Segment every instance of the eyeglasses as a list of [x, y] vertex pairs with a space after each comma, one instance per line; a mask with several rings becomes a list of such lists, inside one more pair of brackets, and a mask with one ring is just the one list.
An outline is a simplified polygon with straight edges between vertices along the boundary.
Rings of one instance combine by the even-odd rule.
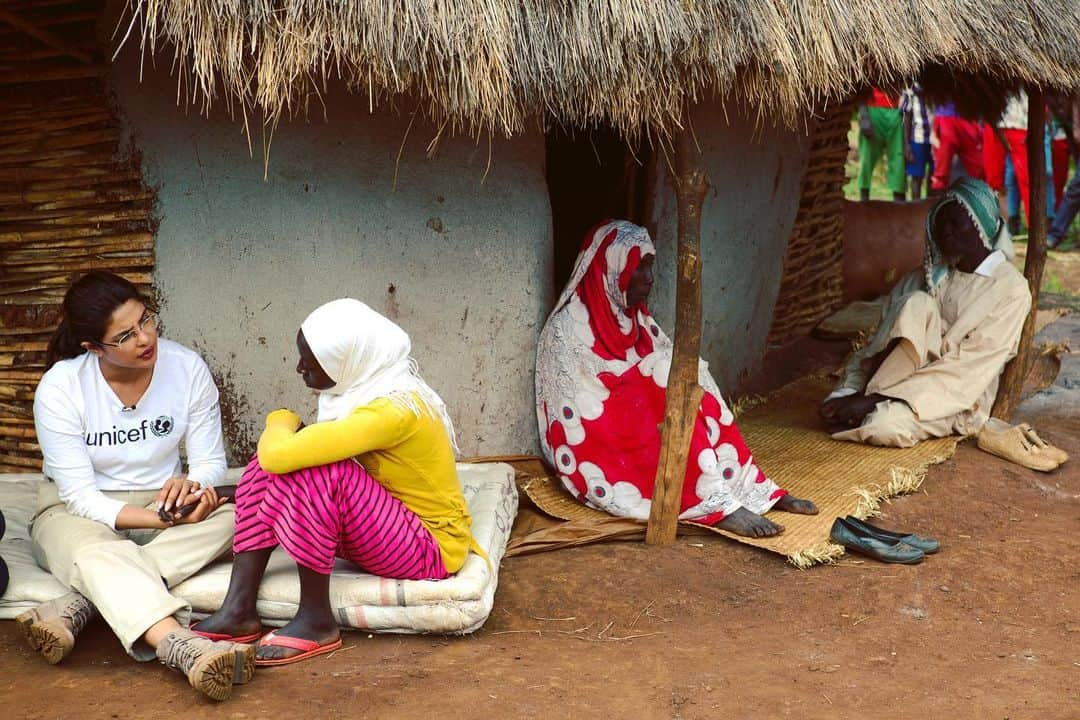
[[157, 314], [147, 310], [140, 319], [136, 328], [131, 329], [125, 332], [117, 338], [115, 342], [110, 342], [100, 341], [95, 344], [102, 346], [107, 346], [120, 348], [126, 346], [141, 333], [156, 330], [157, 326]]

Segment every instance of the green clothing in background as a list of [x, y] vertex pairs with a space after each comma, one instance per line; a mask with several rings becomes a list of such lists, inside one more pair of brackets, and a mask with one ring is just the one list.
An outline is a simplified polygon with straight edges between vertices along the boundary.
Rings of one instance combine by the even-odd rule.
[[906, 193], [906, 180], [902, 133], [903, 129], [901, 112], [896, 108], [868, 107], [867, 111], [873, 128], [873, 138], [868, 138], [860, 131], [859, 138], [859, 170], [858, 181], [860, 190], [870, 190], [873, 171], [883, 152], [886, 156], [888, 185], [894, 193]]

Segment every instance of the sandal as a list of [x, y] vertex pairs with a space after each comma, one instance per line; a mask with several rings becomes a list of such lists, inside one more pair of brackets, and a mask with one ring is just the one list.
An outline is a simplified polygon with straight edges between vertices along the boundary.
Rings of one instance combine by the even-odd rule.
[[206, 631], [198, 630], [198, 622], [190, 624], [189, 629], [196, 634], [209, 640], [217, 642], [229, 642], [239, 644], [252, 643], [259, 639], [263, 633], [261, 629], [257, 632], [245, 635], [234, 636], [224, 633], [217, 633]]
[[277, 635], [275, 631], [264, 635], [258, 643], [258, 647], [281, 647], [303, 651], [296, 655], [280, 658], [260, 658], [256, 656], [255, 662], [257, 666], [275, 666], [291, 664], [339, 649], [342, 645], [341, 639], [322, 645], [314, 641], [299, 638]]

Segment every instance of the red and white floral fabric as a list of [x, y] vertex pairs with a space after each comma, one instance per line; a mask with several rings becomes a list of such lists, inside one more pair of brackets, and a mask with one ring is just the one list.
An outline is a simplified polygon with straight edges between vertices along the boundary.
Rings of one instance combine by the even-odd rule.
[[[585, 504], [618, 516], [648, 519], [661, 441], [658, 426], [662, 419], [673, 345], [643, 305], [628, 309], [626, 295], [630, 279], [643, 258], [656, 253], [646, 229], [625, 221], [612, 221], [598, 227], [588, 236], [570, 280], [541, 333], [538, 346], [536, 381], [537, 412], [542, 448], [546, 459], [556, 468], [565, 487]], [[704, 361], [699, 362], [699, 382], [705, 391], [693, 434], [681, 499], [680, 518], [712, 525], [741, 507], [761, 515], [786, 494], [757, 467]]]

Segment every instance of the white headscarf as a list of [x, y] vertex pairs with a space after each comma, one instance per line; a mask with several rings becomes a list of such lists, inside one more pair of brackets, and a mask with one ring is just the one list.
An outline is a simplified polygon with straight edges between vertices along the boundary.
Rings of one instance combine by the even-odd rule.
[[419, 416], [426, 411], [443, 423], [454, 451], [458, 452], [454, 428], [442, 398], [420, 377], [416, 361], [410, 357], [411, 342], [407, 332], [357, 299], [343, 298], [326, 303], [312, 312], [301, 325], [304, 336], [316, 359], [335, 385], [319, 394], [318, 422], [341, 419], [379, 397], [385, 397]]

